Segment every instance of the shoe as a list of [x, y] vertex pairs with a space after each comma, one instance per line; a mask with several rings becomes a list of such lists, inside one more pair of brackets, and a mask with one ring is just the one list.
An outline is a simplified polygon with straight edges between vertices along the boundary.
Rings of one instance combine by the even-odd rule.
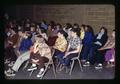
[[13, 71], [9, 68], [6, 72], [9, 73]]
[[37, 75], [38, 79], [39, 78], [43, 75], [41, 74], [45, 71], [40, 71]]
[[95, 66], [95, 69], [102, 69], [102, 67], [103, 69], [102, 64], [97, 64], [99, 65]]
[[86, 63], [82, 65], [85, 67], [90, 66], [90, 62], [88, 61], [86, 62], [84, 62]]
[[29, 69], [26, 70], [29, 71], [36, 70], [38, 68], [36, 67], [32, 67]]
[[105, 67], [107, 68], [111, 68], [115, 66], [114, 64], [109, 64]]
[[82, 63], [86, 62], [86, 60], [81, 60]]
[[9, 59], [6, 59], [4, 63], [5, 64], [6, 64], [10, 63]]
[[13, 61], [7, 65], [10, 67], [12, 67], [14, 65], [14, 61]]
[[16, 75], [14, 71], [10, 70], [4, 72], [6, 76], [15, 76]]
[[60, 71], [64, 70], [65, 66], [66, 65], [60, 65], [60, 67], [58, 71]]

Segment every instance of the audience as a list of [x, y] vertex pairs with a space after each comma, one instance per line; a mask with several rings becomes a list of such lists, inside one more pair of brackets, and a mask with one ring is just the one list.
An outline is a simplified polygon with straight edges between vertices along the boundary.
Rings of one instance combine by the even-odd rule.
[[5, 20], [7, 21], [5, 25], [5, 59], [5, 64], [8, 64], [9, 68], [9, 69], [5, 71], [6, 76], [15, 76], [16, 72], [20, 69], [20, 67], [25, 61], [30, 60], [28, 61], [32, 64], [31, 67], [27, 70], [30, 71], [38, 68], [41, 70], [40, 71], [37, 75], [37, 77], [41, 77], [41, 75], [44, 71], [45, 67], [44, 63], [46, 63], [51, 59], [52, 59], [51, 53], [52, 49], [55, 49], [54, 57], [55, 55], [59, 61], [61, 65], [66, 66], [69, 68], [70, 63], [72, 58], [78, 56], [79, 51], [80, 49], [80, 45], [84, 45], [83, 46], [80, 59], [83, 63], [83, 66], [88, 66], [96, 64], [95, 69], [102, 69], [103, 67], [103, 63], [106, 63], [106, 67], [112, 67], [114, 66], [115, 58], [115, 30], [113, 30], [112, 35], [113, 36], [108, 38], [107, 31], [106, 27], [101, 27], [99, 32], [94, 36], [94, 32], [92, 26], [83, 24], [79, 27], [80, 26], [76, 23], [72, 24], [67, 22], [64, 26], [59, 23], [55, 23], [54, 21], [50, 21], [49, 25], [45, 20], [43, 20], [39, 23], [34, 22], [28, 18], [16, 21], [18, 20]]

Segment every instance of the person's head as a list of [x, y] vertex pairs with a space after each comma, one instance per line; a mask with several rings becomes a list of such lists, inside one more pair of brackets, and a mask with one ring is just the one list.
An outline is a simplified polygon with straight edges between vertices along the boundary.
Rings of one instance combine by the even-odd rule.
[[62, 25], [58, 23], [56, 24], [56, 28], [58, 31], [61, 27], [62, 29]]
[[45, 42], [44, 38], [40, 35], [36, 35], [35, 38], [36, 43], [44, 43]]
[[100, 30], [100, 32], [98, 33], [107, 34], [107, 29], [105, 27], [101, 27]]
[[28, 32], [23, 32], [22, 34], [23, 38], [27, 39], [28, 38], [27, 33]]
[[28, 32], [27, 33], [27, 38], [30, 39], [32, 38], [32, 33]]
[[46, 24], [46, 21], [44, 20], [42, 20], [41, 24]]
[[79, 25], [76, 23], [74, 23], [73, 26], [73, 28], [79, 28]]
[[33, 32], [37, 29], [36, 28], [35, 26], [31, 26], [30, 29], [31, 32]]
[[48, 24], [48, 29], [52, 29], [52, 28], [51, 24]]
[[85, 31], [85, 26], [87, 25], [83, 24], [82, 24], [80, 28], [82, 30], [80, 31]]
[[65, 31], [63, 30], [59, 30], [57, 34], [58, 37], [60, 38], [64, 37], [67, 38], [67, 35]]
[[115, 28], [112, 32], [112, 37], [115, 38]]
[[22, 36], [22, 31], [20, 30], [18, 30], [18, 35], [21, 36]]
[[72, 37], [74, 37], [78, 36], [78, 30], [74, 28], [73, 27], [70, 31], [72, 32], [70, 33]]

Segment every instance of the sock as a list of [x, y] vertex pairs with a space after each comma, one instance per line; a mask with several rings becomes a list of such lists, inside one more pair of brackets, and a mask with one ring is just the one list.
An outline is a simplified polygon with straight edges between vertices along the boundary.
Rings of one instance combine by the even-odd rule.
[[32, 64], [33, 67], [36, 67], [36, 64]]
[[44, 68], [41, 68], [41, 71], [44, 71]]

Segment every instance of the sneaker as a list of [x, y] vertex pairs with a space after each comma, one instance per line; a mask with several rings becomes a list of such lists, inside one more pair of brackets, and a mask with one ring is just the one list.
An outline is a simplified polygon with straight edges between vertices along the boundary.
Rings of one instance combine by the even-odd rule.
[[29, 71], [36, 70], [38, 68], [36, 67], [29, 67], [31, 68], [26, 71]]
[[43, 72], [44, 72], [44, 70], [42, 71], [41, 69], [40, 71], [37, 75], [38, 79], [39, 78], [41, 77]]
[[86, 62], [86, 60], [81, 60], [82, 63]]
[[5, 64], [6, 64], [10, 63], [9, 59], [6, 59], [4, 63]]
[[115, 66], [114, 64], [107, 64], [106, 68], [111, 68]]
[[7, 73], [12, 72], [12, 70], [10, 68], [6, 71]]
[[99, 65], [95, 66], [95, 69], [102, 69], [102, 67], [103, 69], [102, 64], [97, 64]]
[[10, 67], [12, 67], [14, 65], [14, 61], [13, 61], [7, 65]]
[[90, 62], [88, 61], [86, 62], [84, 62], [86, 63], [82, 65], [85, 67], [90, 66]]
[[10, 70], [8, 70], [4, 72], [6, 76], [15, 76], [16, 75], [14, 71]]
[[65, 66], [66, 65], [60, 65], [60, 67], [58, 71], [60, 71], [64, 70]]

